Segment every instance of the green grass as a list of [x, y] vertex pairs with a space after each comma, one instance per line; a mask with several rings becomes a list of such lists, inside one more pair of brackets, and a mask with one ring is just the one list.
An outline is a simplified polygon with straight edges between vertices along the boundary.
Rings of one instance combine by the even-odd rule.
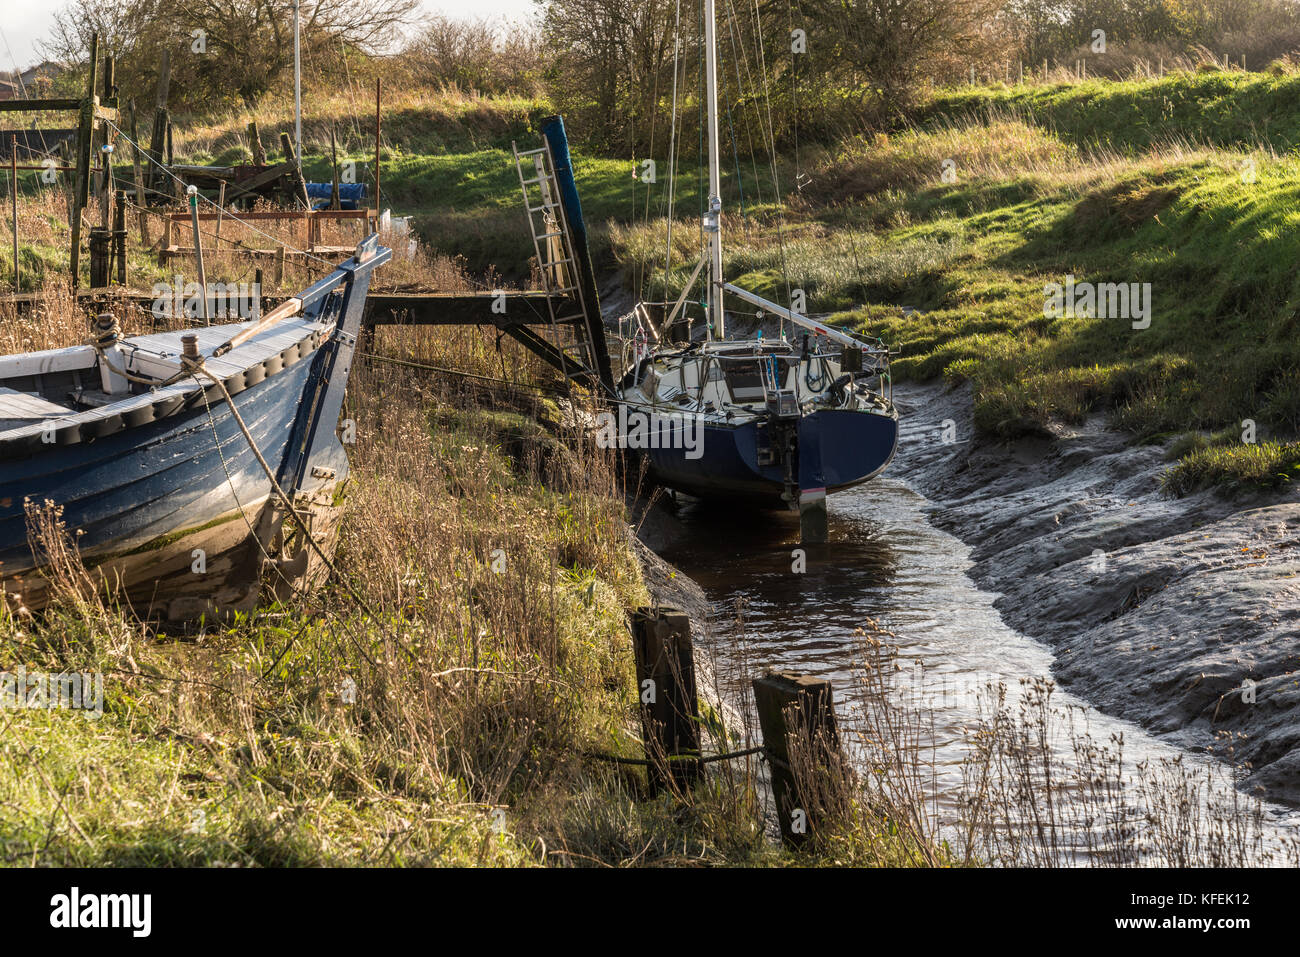
[[1162, 79], [1116, 81], [1096, 78], [1077, 83], [956, 88], [939, 94], [921, 108], [917, 121], [924, 127], [945, 125], [962, 116], [1018, 115], [1076, 145], [1094, 145], [1137, 154], [1173, 141], [1230, 149], [1250, 149], [1263, 145], [1282, 153], [1300, 145], [1300, 76], [1213, 70], [1169, 73]]
[[1237, 444], [1229, 446], [1209, 446], [1189, 451], [1162, 478], [1162, 489], [1172, 496], [1180, 496], [1209, 487], [1217, 486], [1231, 491], [1249, 488], [1275, 488], [1285, 486], [1300, 479], [1300, 442], [1282, 443], [1270, 441], [1256, 444]]

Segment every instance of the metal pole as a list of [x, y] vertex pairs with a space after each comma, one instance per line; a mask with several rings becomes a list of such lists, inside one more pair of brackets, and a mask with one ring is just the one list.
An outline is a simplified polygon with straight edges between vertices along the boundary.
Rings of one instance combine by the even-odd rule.
[[381, 115], [380, 111], [382, 82], [381, 78], [376, 78], [376, 111], [375, 162], [375, 203], [376, 229], [378, 229], [378, 220], [380, 213], [380, 159], [381, 137]]
[[211, 324], [209, 315], [208, 294], [202, 246], [200, 237], [198, 211], [198, 191], [196, 186], [190, 185], [187, 190], [191, 212], [193, 235], [199, 277], [200, 295], [202, 306], [202, 314], [205, 326]]
[[15, 293], [19, 292], [20, 282], [19, 244], [18, 233], [18, 188], [16, 154], [17, 153], [16, 134], [11, 139], [11, 180], [12, 202], [12, 231], [14, 266], [14, 289]]
[[719, 128], [717, 101], [717, 68], [715, 0], [705, 0], [705, 37], [709, 177], [709, 199], [706, 223], [710, 255], [710, 266], [708, 288], [708, 311], [714, 339], [725, 338], [725, 321], [723, 313], [723, 293], [721, 287], [723, 280], [720, 218], [721, 214]]
[[299, 6], [299, 0], [294, 0], [294, 87], [295, 109], [295, 149], [297, 160], [301, 165], [302, 151], [301, 91], [300, 29]]

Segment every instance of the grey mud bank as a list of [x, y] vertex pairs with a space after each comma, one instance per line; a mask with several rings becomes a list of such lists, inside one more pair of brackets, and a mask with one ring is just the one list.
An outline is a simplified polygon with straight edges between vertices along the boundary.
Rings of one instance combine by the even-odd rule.
[[1300, 804], [1300, 490], [1229, 498], [1211, 490], [1175, 500], [1161, 494], [1158, 478], [1167, 467], [1162, 446], [1133, 446], [1126, 434], [1108, 430], [1101, 417], [1047, 439], [1004, 444], [974, 438], [968, 389], [910, 385], [896, 390], [904, 427], [893, 471], [932, 501], [931, 522], [971, 545], [975, 583], [1000, 595], [995, 604], [1008, 624], [1054, 650], [1054, 678], [1101, 710], [1130, 720], [1182, 747], [1209, 751], [1243, 768], [1241, 786], [1274, 800]]

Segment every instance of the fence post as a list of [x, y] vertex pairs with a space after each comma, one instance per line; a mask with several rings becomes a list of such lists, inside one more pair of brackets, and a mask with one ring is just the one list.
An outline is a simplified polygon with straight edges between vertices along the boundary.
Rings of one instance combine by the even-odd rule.
[[830, 681], [792, 672], [770, 671], [752, 682], [763, 741], [769, 759], [773, 791], [783, 840], [788, 846], [799, 847], [817, 827], [820, 802], [812, 795], [801, 793], [790, 761], [791, 741], [800, 752], [799, 764], [813, 768], [816, 774], [828, 773], [841, 759], [833, 705], [833, 693]]
[[166, 160], [165, 143], [168, 124], [168, 112], [167, 105], [169, 93], [170, 73], [170, 51], [164, 50], [161, 57], [155, 100], [155, 109], [149, 147], [149, 153], [154, 163], [147, 168], [145, 186], [152, 189], [163, 189], [170, 193], [167, 178], [159, 168]]
[[97, 32], [92, 34], [88, 68], [89, 72], [87, 94], [80, 107], [76, 145], [77, 154], [75, 187], [71, 211], [70, 274], [74, 293], [79, 285], [80, 247], [82, 228], [82, 211], [88, 205], [91, 175], [92, 145], [95, 129], [95, 102], [98, 64], [99, 36]]
[[689, 617], [677, 608], [662, 606], [656, 608], [638, 608], [632, 616], [633, 643], [646, 757], [649, 762], [649, 782], [652, 795], [671, 780], [677, 787], [692, 784], [699, 775], [700, 748], [698, 707]]
[[247, 131], [254, 164], [260, 166], [267, 166], [267, 156], [261, 140], [256, 120], [251, 120], [248, 124]]
[[100, 289], [109, 286], [109, 253], [111, 234], [110, 230], [100, 227], [91, 227], [89, 234], [90, 264], [90, 285], [92, 289]]
[[115, 190], [115, 203], [113, 233], [113, 255], [116, 260], [117, 270], [117, 282], [121, 285], [126, 285], [126, 203], [124, 190]]

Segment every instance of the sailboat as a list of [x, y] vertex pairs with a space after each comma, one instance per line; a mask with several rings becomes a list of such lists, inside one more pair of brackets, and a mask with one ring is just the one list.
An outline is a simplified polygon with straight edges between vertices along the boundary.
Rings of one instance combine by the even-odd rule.
[[372, 233], [339, 267], [263, 316], [242, 322], [126, 337], [112, 314], [100, 315], [91, 344], [0, 357], [0, 605], [36, 612], [51, 602], [55, 544], [29, 539], [35, 508], [37, 525], [47, 502], [60, 511], [45, 523], [62, 522], [94, 582], [143, 618], [180, 621], [226, 616], [253, 608], [268, 585], [278, 597], [318, 581], [336, 534], [349, 465], [338, 422], [373, 271], [392, 257]]
[[[705, 244], [699, 263], [660, 328], [651, 319], [654, 304], [639, 303], [630, 315], [635, 323], [629, 366], [613, 388], [621, 422], [634, 422], [650, 439], [639, 443], [652, 477], [662, 485], [697, 497], [747, 501], [799, 511], [804, 543], [827, 541], [826, 495], [870, 480], [885, 469], [896, 453], [899, 423], [892, 397], [888, 348], [881, 343], [826, 324], [726, 281], [723, 268], [715, 0], [704, 0], [704, 18], [709, 198], [702, 225]], [[729, 338], [724, 300], [728, 295], [783, 323], [780, 337]], [[702, 273], [707, 338], [682, 344], [668, 342], [668, 334]], [[787, 323], [802, 331], [794, 340], [783, 335]]]

